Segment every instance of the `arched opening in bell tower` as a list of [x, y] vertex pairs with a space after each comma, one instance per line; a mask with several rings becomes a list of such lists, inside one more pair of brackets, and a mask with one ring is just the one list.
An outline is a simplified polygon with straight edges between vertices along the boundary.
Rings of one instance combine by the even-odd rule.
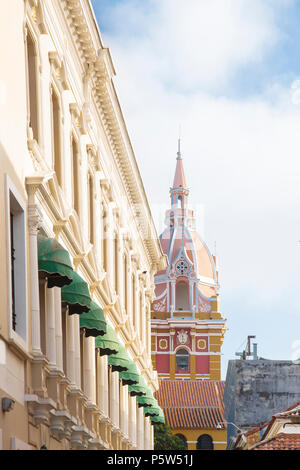
[[176, 311], [188, 311], [189, 309], [189, 293], [188, 284], [185, 282], [181, 281], [176, 284]]
[[187, 372], [189, 371], [190, 357], [189, 353], [185, 348], [181, 348], [177, 350], [176, 355], [176, 372]]

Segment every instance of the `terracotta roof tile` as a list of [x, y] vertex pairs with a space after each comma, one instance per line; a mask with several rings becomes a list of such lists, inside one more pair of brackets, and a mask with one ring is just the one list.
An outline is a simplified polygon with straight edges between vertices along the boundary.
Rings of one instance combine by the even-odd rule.
[[166, 421], [172, 428], [215, 428], [218, 424], [223, 422], [224, 405], [222, 400], [225, 383], [221, 381], [205, 381], [197, 380], [193, 381], [189, 380], [184, 381], [174, 380], [160, 380], [159, 385], [159, 389], [155, 395], [159, 404], [163, 409]]
[[250, 450], [300, 450], [300, 434], [280, 433], [274, 437], [258, 443], [253, 446]]

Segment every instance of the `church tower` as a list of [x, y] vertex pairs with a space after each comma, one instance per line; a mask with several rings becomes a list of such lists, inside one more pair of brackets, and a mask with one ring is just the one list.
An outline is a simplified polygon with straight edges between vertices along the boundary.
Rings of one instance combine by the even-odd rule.
[[220, 381], [221, 372], [221, 348], [225, 331], [225, 317], [220, 313], [218, 273], [216, 262], [216, 257], [211, 254], [205, 243], [195, 231], [195, 214], [188, 206], [189, 190], [186, 183], [179, 139], [174, 180], [170, 190], [171, 208], [167, 210], [165, 219], [166, 227], [160, 236], [160, 240], [163, 251], [168, 256], [168, 265], [166, 270], [158, 272], [155, 277], [155, 299], [152, 305], [151, 323], [152, 335], [152, 360], [160, 379], [175, 380], [179, 379]]

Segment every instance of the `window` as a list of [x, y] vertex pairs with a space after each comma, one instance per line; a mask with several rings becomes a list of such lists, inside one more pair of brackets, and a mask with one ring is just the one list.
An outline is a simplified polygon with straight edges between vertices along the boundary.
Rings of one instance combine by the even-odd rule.
[[47, 339], [46, 335], [47, 331], [47, 327], [46, 306], [46, 284], [45, 280], [40, 277], [39, 278], [39, 294], [40, 316], [40, 329], [41, 349], [42, 353], [46, 356], [47, 352]]
[[115, 233], [114, 240], [114, 262], [115, 260], [114, 267], [114, 285], [116, 293], [119, 293], [118, 274], [118, 268], [119, 270], [118, 261], [118, 240], [117, 233]]
[[108, 266], [109, 272], [110, 280], [112, 291], [116, 290], [116, 268], [115, 270], [116, 264], [115, 266], [116, 261], [115, 240], [115, 236], [114, 232], [110, 231], [111, 232], [107, 232], [108, 238], [107, 239], [108, 247], [107, 245], [109, 260], [110, 258], [109, 268]]
[[124, 307], [126, 310], [127, 315], [128, 313], [128, 273], [128, 265], [127, 256], [125, 253], [123, 258], [124, 274], [124, 280], [123, 278], [124, 286]]
[[176, 353], [176, 370], [179, 371], [189, 371], [189, 353], [186, 349], [180, 348]]
[[37, 57], [36, 46], [32, 36], [29, 30], [27, 30], [26, 46], [27, 72], [27, 83], [28, 115], [28, 121], [29, 126], [32, 130], [33, 138], [38, 142], [39, 137], [38, 126], [38, 103], [37, 80]]
[[150, 341], [151, 336], [150, 335], [150, 320], [149, 307], [147, 307], [146, 322], [145, 328], [146, 340], [146, 350], [148, 354], [151, 354]]
[[107, 241], [108, 233], [108, 228], [107, 211], [106, 207], [102, 204], [102, 248], [103, 268], [106, 273], [108, 269], [107, 251], [107, 247], [108, 239]]
[[188, 273], [189, 268], [187, 262], [183, 260], [180, 260], [176, 265], [176, 270], [178, 273], [179, 274], [184, 275]]
[[58, 97], [52, 86], [51, 100], [52, 118], [52, 142], [53, 160], [53, 164], [54, 170], [56, 174], [57, 180], [59, 185], [62, 186], [62, 172], [61, 149], [61, 123], [60, 125], [61, 115], [60, 106]]
[[14, 234], [14, 214], [10, 212], [10, 233], [11, 251], [10, 255], [11, 261], [11, 292], [12, 314], [12, 324], [13, 330], [16, 330], [16, 309], [15, 302], [16, 304], [15, 293], [15, 259], [16, 261], [15, 255]]
[[140, 292], [139, 309], [139, 322], [140, 332], [139, 330], [140, 339], [142, 339], [143, 331], [143, 319], [144, 309], [143, 296], [142, 292]]
[[73, 206], [78, 215], [79, 217], [80, 215], [79, 198], [79, 161], [78, 148], [77, 143], [73, 135], [72, 137], [72, 146], [71, 144], [72, 152], [72, 172], [73, 194]]
[[137, 322], [136, 321], [136, 287], [135, 276], [136, 275], [132, 274], [132, 321], [134, 326], [136, 326]]
[[111, 394], [113, 393], [112, 386], [112, 369], [111, 365], [108, 365], [107, 370], [107, 381], [108, 385], [107, 389], [108, 405], [108, 409], [107, 407], [109, 417], [112, 418], [112, 399]]
[[88, 220], [89, 226], [88, 224], [89, 230], [89, 240], [92, 245], [94, 242], [94, 192], [93, 177], [91, 173], [89, 173], [88, 176]]
[[184, 282], [180, 282], [176, 284], [176, 310], [179, 311], [188, 311], [189, 309], [189, 299], [188, 284]]
[[[27, 298], [26, 275], [26, 256], [25, 233], [25, 213], [20, 198], [16, 196], [16, 191], [8, 188], [8, 217], [7, 222], [8, 262], [8, 266], [9, 276], [8, 280], [9, 286], [9, 311], [10, 319], [9, 323], [12, 332], [17, 333], [23, 340], [27, 341]], [[7, 177], [7, 186], [11, 185], [10, 184]]]
[[120, 429], [122, 425], [123, 409], [124, 405], [123, 400], [124, 402], [123, 389], [122, 382], [119, 378], [118, 384], [118, 388], [119, 400], [118, 399], [119, 407], [119, 427]]
[[61, 309], [62, 321], [62, 337], [63, 357], [63, 370], [66, 376], [67, 376], [67, 320], [68, 316], [67, 311], [67, 307], [63, 304]]
[[214, 449], [213, 440], [210, 435], [204, 434], [198, 437], [196, 448], [198, 450], [212, 450]]
[[99, 405], [100, 405], [100, 401], [101, 397], [100, 388], [101, 381], [100, 372], [100, 358], [97, 350], [96, 348], [94, 353], [95, 355], [95, 378], [96, 396], [96, 404]]
[[85, 373], [84, 366], [84, 355], [85, 351], [84, 344], [84, 340], [85, 334], [83, 329], [81, 329], [80, 332], [80, 362], [81, 380], [81, 390], [84, 391], [85, 391], [85, 382], [84, 377]]

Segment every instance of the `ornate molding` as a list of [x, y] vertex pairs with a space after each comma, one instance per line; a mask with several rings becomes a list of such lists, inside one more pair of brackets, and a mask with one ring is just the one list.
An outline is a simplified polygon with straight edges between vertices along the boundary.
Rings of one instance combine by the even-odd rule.
[[131, 204], [143, 208], [140, 215], [141, 221], [141, 225], [146, 228], [144, 237], [141, 235], [146, 250], [151, 261], [155, 260], [162, 270], [166, 265], [166, 260], [157, 239], [157, 234], [143, 186], [140, 182], [140, 177], [135, 157], [127, 131], [123, 116], [112, 80], [115, 72], [109, 49], [103, 47], [97, 26], [95, 32], [98, 36], [100, 48], [96, 51], [90, 29], [95, 26], [89, 23], [87, 15], [80, 0], [64, 0], [64, 5], [70, 14], [70, 18], [75, 29], [75, 33], [78, 38], [78, 43], [83, 55], [89, 78], [93, 84], [92, 89], [101, 112], [101, 116], [106, 126], [117, 166], [119, 170], [128, 194]]
[[42, 220], [43, 220], [38, 207], [37, 205], [33, 206], [28, 207], [28, 224], [29, 234], [32, 235], [36, 236], [42, 224]]
[[70, 439], [72, 431], [72, 426], [77, 424], [76, 418], [71, 417], [70, 413], [66, 410], [50, 410], [50, 434], [59, 440], [62, 440], [63, 438]]
[[50, 421], [50, 411], [56, 408], [55, 402], [50, 398], [42, 398], [36, 395], [30, 395], [28, 393], [25, 397], [25, 402], [27, 403], [28, 409], [29, 414], [33, 416], [34, 421], [35, 425], [44, 424], [48, 425]]
[[73, 257], [73, 260], [75, 271], [77, 271], [77, 269], [81, 262], [82, 262], [86, 255], [86, 253], [81, 253], [77, 254], [77, 255]]
[[73, 449], [87, 449], [88, 447], [88, 440], [95, 437], [91, 431], [90, 431], [84, 426], [78, 426], [76, 425], [72, 427], [70, 442], [72, 450]]
[[60, 233], [64, 228], [68, 222], [68, 220], [67, 219], [63, 219], [58, 221], [53, 225], [53, 230], [55, 234], [55, 235], [57, 239]]

